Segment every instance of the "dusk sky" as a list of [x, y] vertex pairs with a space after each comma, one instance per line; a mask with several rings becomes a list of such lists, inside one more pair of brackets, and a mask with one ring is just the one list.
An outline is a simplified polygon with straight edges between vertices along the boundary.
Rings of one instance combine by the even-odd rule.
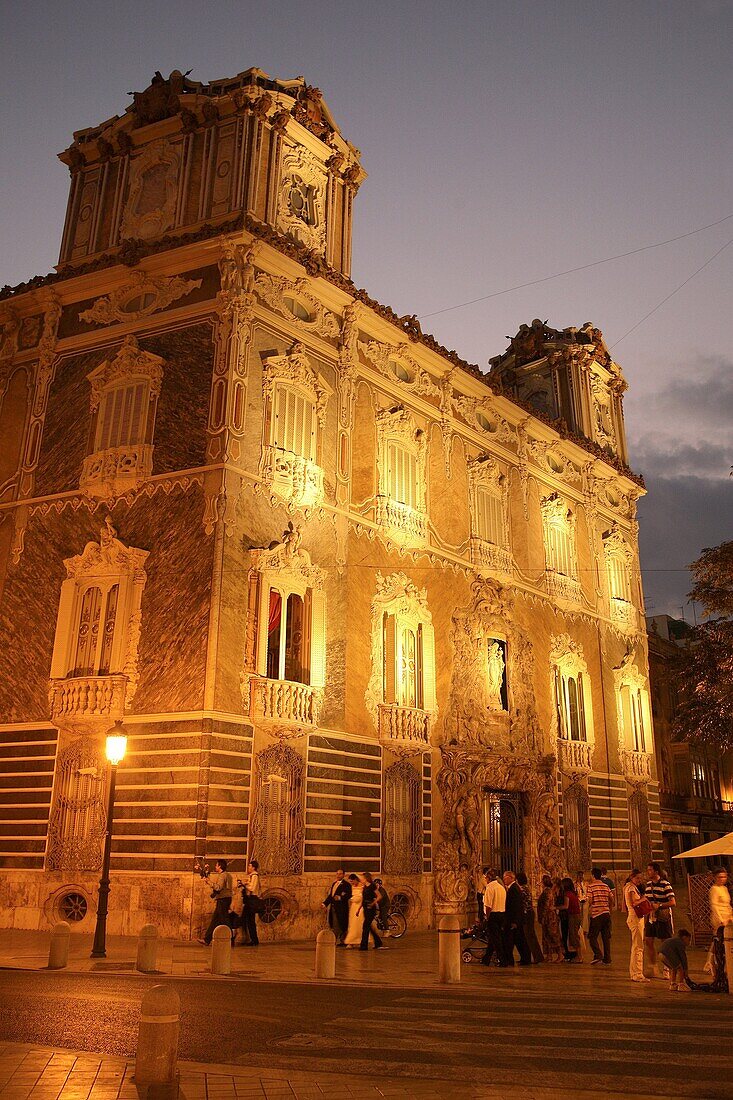
[[[625, 409], [632, 465], [646, 476], [649, 495], [640, 505], [641, 549], [648, 611], [679, 615], [691, 583], [685, 566], [705, 547], [733, 537], [733, 353], [731, 349], [733, 214], [731, 134], [733, 10], [732, 0], [469, 2], [252, 3], [32, 2], [0, 4], [3, 28], [0, 71], [3, 111], [0, 285], [50, 271], [58, 256], [69, 174], [56, 158], [74, 132], [125, 111], [131, 90], [143, 90], [155, 70], [192, 69], [191, 78], [207, 82], [256, 66], [281, 79], [301, 75], [320, 87], [344, 135], [359, 148], [368, 177], [355, 201], [354, 281], [401, 314], [414, 312], [441, 342], [483, 368], [521, 324], [539, 316], [558, 328], [591, 320], [602, 329], [630, 384]], [[504, 294], [506, 289], [658, 243], [649, 250]]]

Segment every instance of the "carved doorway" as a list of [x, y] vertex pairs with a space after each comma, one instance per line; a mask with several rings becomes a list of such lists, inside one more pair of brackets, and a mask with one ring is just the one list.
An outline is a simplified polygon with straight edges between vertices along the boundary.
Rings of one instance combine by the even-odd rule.
[[520, 793], [484, 789], [482, 803], [482, 865], [492, 867], [500, 871], [511, 870], [516, 872], [523, 869], [523, 828], [522, 797]]

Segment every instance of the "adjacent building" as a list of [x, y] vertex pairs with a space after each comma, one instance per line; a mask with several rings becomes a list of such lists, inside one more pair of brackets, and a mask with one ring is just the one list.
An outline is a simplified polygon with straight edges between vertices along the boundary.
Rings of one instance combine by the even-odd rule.
[[61, 915], [88, 929], [94, 910], [105, 822], [104, 734], [121, 719], [129, 746], [117, 776], [109, 929], [129, 933], [152, 921], [167, 935], [196, 935], [211, 905], [194, 863], [226, 856], [236, 873], [254, 855], [265, 873], [265, 921], [278, 938], [310, 934], [322, 923], [321, 898], [335, 868], [380, 871], [417, 927], [472, 906], [473, 878], [482, 863], [525, 869], [530, 876], [604, 863], [620, 873], [660, 852], [660, 828], [635, 508], [644, 483], [628, 468], [623, 420], [624, 377], [594, 325], [556, 329], [538, 320], [523, 326], [485, 374], [355, 286], [350, 277], [353, 204], [366, 173], [317, 89], [252, 70], [210, 85], [159, 73], [123, 114], [79, 133], [62, 156], [72, 183], [58, 269], [0, 294], [0, 919], [17, 926], [44, 927]]

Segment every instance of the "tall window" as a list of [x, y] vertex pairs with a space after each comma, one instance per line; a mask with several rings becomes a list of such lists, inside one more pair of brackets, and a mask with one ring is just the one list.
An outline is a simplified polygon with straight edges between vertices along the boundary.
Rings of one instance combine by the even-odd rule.
[[423, 709], [424, 703], [424, 644], [422, 623], [407, 623], [399, 619], [397, 615], [384, 612], [383, 619], [384, 643], [383, 647], [384, 659], [384, 701], [395, 703], [401, 706]]
[[286, 593], [270, 587], [268, 604], [269, 610], [267, 640], [267, 674], [268, 678], [310, 684], [311, 648], [310, 644], [311, 592], [307, 589], [304, 595], [293, 592]]
[[627, 746], [636, 752], [647, 752], [646, 741], [643, 694], [641, 687], [625, 684], [620, 688], [621, 704], [624, 731]]
[[577, 741], [587, 741], [583, 676], [580, 672], [574, 674], [555, 669], [555, 682], [556, 702], [560, 735], [563, 739]]
[[563, 809], [563, 827], [566, 858], [566, 865], [571, 872], [581, 869], [588, 869], [591, 863], [590, 848], [589, 799], [587, 790], [582, 783], [574, 782], [563, 793], [562, 803]]
[[381, 410], [377, 414], [377, 455], [378, 477], [377, 520], [388, 532], [390, 538], [398, 543], [409, 545], [423, 543], [427, 535], [425, 444], [424, 432], [417, 428], [411, 414], [401, 407]]
[[418, 874], [422, 868], [422, 836], [421, 777], [409, 761], [403, 760], [390, 766], [385, 773], [384, 853], [384, 871], [388, 873]]
[[632, 866], [643, 867], [647, 865], [652, 858], [652, 852], [651, 831], [648, 799], [643, 789], [635, 789], [629, 798], [629, 814], [631, 858]]
[[140, 378], [128, 383], [120, 383], [109, 387], [104, 391], [101, 402], [94, 449], [98, 451], [144, 442], [146, 437], [147, 407], [149, 400], [149, 380]]
[[653, 752], [648, 689], [646, 679], [635, 664], [633, 650], [629, 650], [618, 667], [613, 670], [616, 683], [617, 713], [619, 728], [619, 748], [628, 752], [646, 754]]
[[414, 509], [418, 508], [418, 495], [417, 490], [418, 470], [417, 455], [396, 441], [391, 441], [388, 445], [388, 489], [389, 495], [392, 500]]
[[304, 829], [303, 824], [303, 787], [304, 761], [296, 750], [285, 743], [279, 743], [258, 753], [256, 760], [257, 781], [250, 847], [250, 857], [258, 860], [264, 874], [298, 875], [302, 870]]
[[503, 512], [503, 502], [501, 493], [492, 491], [485, 487], [478, 487], [476, 493], [476, 511], [475, 528], [477, 537], [486, 542], [499, 546], [505, 546], [505, 528]]
[[76, 676], [109, 675], [115, 629], [115, 625], [120, 588], [119, 583], [114, 583], [104, 588], [96, 585], [89, 585], [81, 596], [75, 654], [70, 675]]
[[619, 527], [615, 525], [603, 536], [604, 552], [611, 617], [623, 627], [631, 628], [636, 626], [636, 615], [632, 601], [631, 578], [632, 553]]
[[297, 505], [312, 506], [323, 500], [323, 473], [320, 456], [327, 401], [332, 392], [313, 368], [302, 344], [296, 342], [288, 355], [265, 358], [263, 368], [263, 390], [265, 401], [264, 434], [260, 468], [261, 476], [279, 496]]

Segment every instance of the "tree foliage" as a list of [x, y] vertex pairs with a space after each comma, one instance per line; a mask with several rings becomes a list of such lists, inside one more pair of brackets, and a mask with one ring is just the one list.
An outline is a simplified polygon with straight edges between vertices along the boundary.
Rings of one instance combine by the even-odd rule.
[[675, 734], [679, 739], [701, 743], [721, 751], [733, 749], [733, 541], [727, 541], [715, 547], [704, 549], [701, 555], [691, 566], [695, 582], [689, 597], [703, 605], [706, 621], [695, 628], [688, 648], [681, 655], [678, 663], [680, 708], [675, 724]]

